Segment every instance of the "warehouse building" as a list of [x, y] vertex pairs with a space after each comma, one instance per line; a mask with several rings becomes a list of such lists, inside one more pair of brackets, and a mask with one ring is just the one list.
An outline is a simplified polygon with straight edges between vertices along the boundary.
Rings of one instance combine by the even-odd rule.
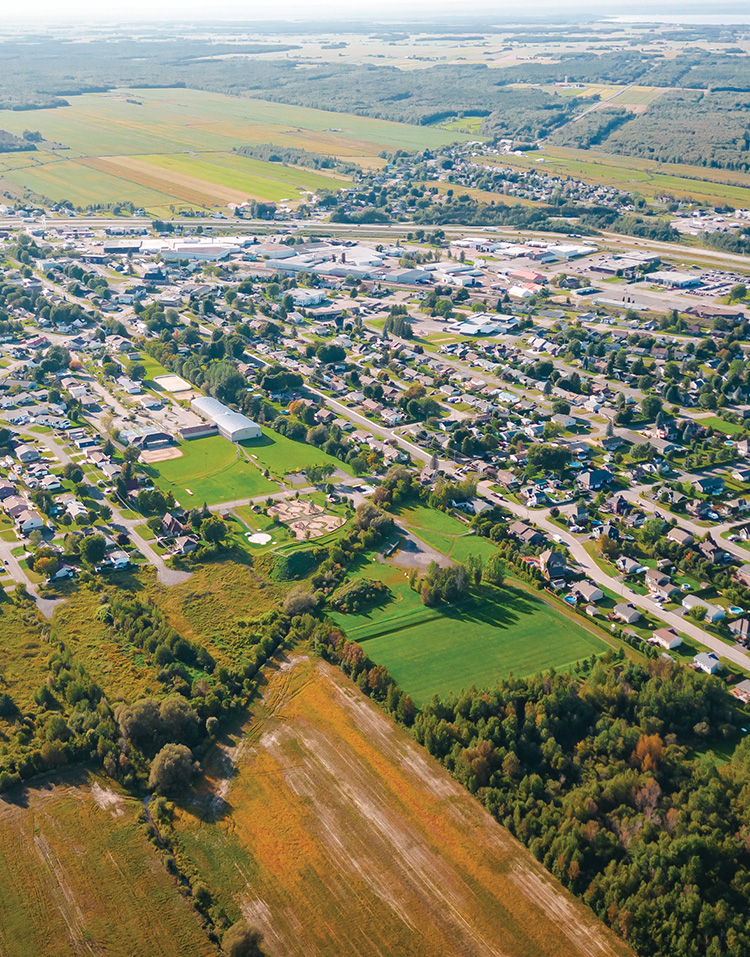
[[259, 438], [262, 434], [260, 426], [243, 414], [233, 411], [215, 398], [207, 397], [198, 397], [191, 400], [191, 406], [193, 410], [217, 426], [220, 434], [232, 442]]

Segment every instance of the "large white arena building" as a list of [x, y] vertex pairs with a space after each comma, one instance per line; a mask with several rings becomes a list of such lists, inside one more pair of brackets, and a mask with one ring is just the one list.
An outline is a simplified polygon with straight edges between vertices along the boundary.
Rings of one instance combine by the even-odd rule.
[[260, 426], [243, 414], [232, 410], [215, 398], [201, 396], [191, 400], [192, 409], [209, 421], [216, 425], [221, 435], [233, 442], [238, 442], [243, 440], [259, 438], [262, 434]]

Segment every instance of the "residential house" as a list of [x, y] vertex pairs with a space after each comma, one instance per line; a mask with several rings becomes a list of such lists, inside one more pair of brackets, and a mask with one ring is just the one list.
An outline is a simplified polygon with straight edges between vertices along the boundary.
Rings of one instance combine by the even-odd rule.
[[16, 516], [16, 523], [19, 529], [25, 536], [35, 530], [44, 528], [44, 522], [40, 514], [34, 510], [26, 509]]
[[743, 565], [736, 571], [734, 576], [736, 580], [746, 587], [750, 587], [750, 562]]
[[695, 479], [692, 484], [696, 491], [706, 495], [721, 495], [724, 491], [725, 486], [722, 476], [708, 475]]
[[708, 674], [714, 674], [720, 666], [720, 659], [714, 652], [704, 652], [698, 654], [694, 657], [693, 662], [696, 668]]
[[172, 551], [173, 555], [183, 556], [194, 552], [198, 547], [198, 543], [195, 538], [188, 535], [186, 536], [179, 536], [175, 539]]
[[585, 580], [575, 583], [571, 588], [571, 593], [579, 597], [588, 603], [597, 602], [604, 598], [604, 592], [594, 584]]
[[562, 578], [568, 573], [568, 569], [565, 555], [561, 552], [550, 549], [546, 549], [539, 556], [541, 570], [545, 577], [550, 581]]
[[541, 532], [522, 521], [518, 520], [511, 524], [508, 529], [509, 535], [515, 538], [520, 542], [531, 545], [541, 544], [545, 539]]
[[654, 630], [649, 643], [657, 644], [667, 650], [671, 650], [678, 647], [682, 644], [682, 638], [674, 629], [667, 627]]
[[161, 528], [162, 535], [169, 537], [180, 535], [184, 529], [183, 525], [172, 513], [167, 512], [162, 519]]
[[646, 567], [642, 565], [638, 562], [631, 558], [626, 556], [620, 556], [616, 562], [616, 567], [621, 571], [627, 575], [631, 575], [640, 574], [646, 571]]
[[693, 595], [687, 595], [682, 602], [682, 606], [688, 611], [695, 609], [705, 609], [705, 622], [712, 623], [723, 620], [726, 614], [725, 609], [717, 605], [705, 601]]
[[745, 679], [730, 689], [730, 693], [742, 703], [746, 704], [750, 703], [750, 679]]
[[25, 444], [21, 444], [16, 447], [15, 452], [16, 456], [21, 463], [25, 464], [37, 461], [40, 459], [40, 455], [37, 449], [31, 446]]
[[740, 642], [747, 643], [750, 638], [750, 620], [744, 617], [734, 620], [728, 624], [728, 628], [731, 634]]
[[611, 541], [619, 541], [621, 536], [620, 530], [617, 525], [612, 522], [608, 521], [594, 528], [593, 537], [597, 540], [606, 535]]
[[726, 559], [726, 551], [709, 537], [698, 545], [699, 550], [707, 560], [713, 563], [720, 563]]
[[592, 470], [586, 470], [580, 473], [577, 479], [577, 484], [583, 489], [589, 491], [599, 491], [607, 484], [612, 481], [613, 476], [608, 470], [602, 469], [594, 469]]
[[667, 599], [670, 599], [680, 592], [680, 589], [672, 582], [670, 577], [659, 570], [649, 568], [645, 575], [645, 584], [651, 594]]
[[640, 620], [642, 616], [640, 611], [636, 607], [629, 603], [618, 603], [613, 610], [613, 615], [621, 621], [627, 624], [633, 624]]
[[671, 528], [666, 537], [668, 541], [671, 541], [684, 546], [689, 546], [693, 544], [694, 540], [694, 536], [688, 531], [676, 525], [675, 527]]

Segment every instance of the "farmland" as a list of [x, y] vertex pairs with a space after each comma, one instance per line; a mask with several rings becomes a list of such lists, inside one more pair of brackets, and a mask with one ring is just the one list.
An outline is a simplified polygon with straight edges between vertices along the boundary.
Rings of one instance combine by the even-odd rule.
[[609, 154], [597, 149], [582, 150], [563, 147], [548, 147], [543, 151], [526, 153], [522, 156], [508, 156], [501, 159], [487, 158], [488, 162], [524, 169], [534, 168], [543, 170], [552, 175], [570, 175], [594, 184], [614, 187], [652, 198], [667, 194], [677, 197], [692, 197], [708, 203], [726, 202], [744, 206], [750, 204], [750, 175], [732, 171], [674, 164], [665, 164], [637, 157]]
[[[232, 150], [247, 145], [272, 143], [280, 147], [295, 147], [346, 159], [367, 166], [381, 165], [380, 151], [435, 147], [468, 137], [450, 131], [185, 89], [167, 90], [120, 90], [105, 94], [87, 94], [73, 98], [69, 107], [35, 111], [33, 124], [44, 136], [47, 147], [36, 152], [4, 157], [0, 166], [0, 188], [16, 193], [27, 190], [55, 201], [66, 199], [80, 206], [129, 202], [161, 214], [177, 202], [192, 207], [209, 207], [252, 199], [297, 202], [305, 191], [326, 187], [334, 189], [346, 182], [345, 177], [238, 156]], [[10, 111], [0, 111], [0, 128], [21, 133], [28, 126], [28, 116]]]
[[147, 467], [147, 471], [163, 491], [171, 491], [184, 508], [197, 507], [204, 503], [212, 505], [244, 498], [260, 496], [278, 490], [276, 486], [262, 475], [257, 468], [242, 455], [233, 444], [218, 435], [180, 443], [181, 457], [163, 461]]
[[209, 782], [202, 795], [179, 810], [174, 831], [182, 862], [204, 878], [231, 920], [243, 915], [265, 934], [264, 948], [271, 957], [298, 955], [410, 955], [420, 957], [454, 953], [516, 957], [611, 957], [628, 952], [577, 903], [446, 773], [332, 666], [296, 654], [271, 676], [255, 719], [205, 761]]
[[102, 781], [81, 782], [70, 780], [30, 791], [26, 803], [0, 803], [0, 867], [4, 876], [0, 889], [0, 952], [6, 957], [71, 957], [83, 954], [108, 954], [114, 957], [129, 957], [135, 953], [179, 957], [205, 957], [216, 953], [199, 926], [190, 908], [136, 821], [139, 802], [116, 793]]

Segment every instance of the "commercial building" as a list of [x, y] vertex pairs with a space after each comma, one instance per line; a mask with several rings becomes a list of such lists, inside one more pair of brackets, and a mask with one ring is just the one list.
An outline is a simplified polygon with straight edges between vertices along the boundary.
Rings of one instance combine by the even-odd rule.
[[191, 407], [198, 413], [216, 425], [221, 435], [233, 442], [259, 438], [262, 434], [260, 426], [243, 414], [232, 410], [216, 399], [209, 397], [198, 397], [191, 400]]

